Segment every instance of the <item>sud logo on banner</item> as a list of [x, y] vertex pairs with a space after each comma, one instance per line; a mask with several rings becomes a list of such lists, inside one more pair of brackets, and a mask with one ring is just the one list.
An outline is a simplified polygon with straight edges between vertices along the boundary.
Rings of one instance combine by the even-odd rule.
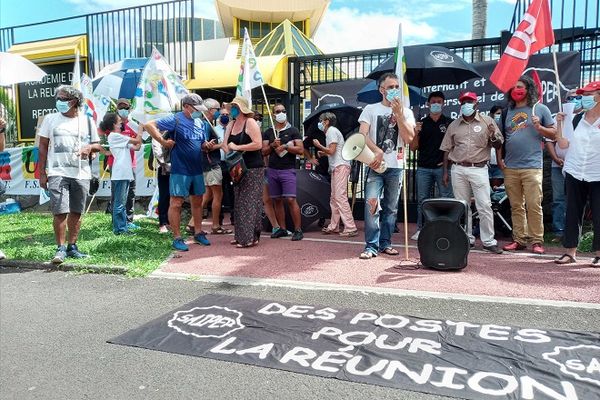
[[383, 313], [371, 310], [356, 310], [218, 295], [206, 295], [150, 322], [110, 340], [111, 343], [280, 369], [300, 373], [467, 399], [571, 400], [598, 399], [600, 391], [600, 333], [564, 331], [447, 320], [427, 319], [406, 315]]

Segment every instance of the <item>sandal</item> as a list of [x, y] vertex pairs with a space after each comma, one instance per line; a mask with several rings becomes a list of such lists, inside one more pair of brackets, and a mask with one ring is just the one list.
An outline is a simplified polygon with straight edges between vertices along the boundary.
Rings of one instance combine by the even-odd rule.
[[237, 245], [238, 244], [237, 240], [233, 239], [235, 240], [230, 241], [230, 244], [233, 245]]
[[337, 231], [333, 229], [327, 228], [329, 227], [325, 227], [321, 230], [322, 234], [332, 234], [337, 233]]
[[590, 266], [596, 268], [600, 267], [600, 256], [597, 256], [593, 258], [590, 264]]
[[360, 254], [359, 258], [365, 260], [370, 259], [376, 257], [376, 254], [370, 251], [365, 251]]
[[399, 254], [399, 251], [391, 247], [388, 247], [381, 251], [381, 252], [386, 254], [389, 255], [395, 256]]
[[358, 235], [358, 231], [357, 230], [353, 230], [355, 231], [343, 232], [339, 233], [339, 236], [344, 237], [353, 237]]
[[234, 232], [230, 229], [226, 229], [221, 226], [220, 226], [216, 228], [212, 228], [212, 234], [217, 234], [221, 235], [226, 234], [230, 234]]
[[568, 254], [565, 253], [565, 254], [554, 260], [554, 263], [561, 265], [568, 264], [576, 263], [576, 259]]
[[248, 248], [256, 246], [257, 242], [250, 242], [252, 243], [244, 244], [236, 244], [236, 248]]

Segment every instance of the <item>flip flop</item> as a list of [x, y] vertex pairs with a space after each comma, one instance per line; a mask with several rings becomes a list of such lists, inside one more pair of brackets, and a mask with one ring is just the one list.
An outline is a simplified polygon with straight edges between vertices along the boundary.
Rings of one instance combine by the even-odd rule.
[[339, 233], [339, 236], [344, 237], [353, 237], [358, 235], [358, 231], [357, 230], [353, 230], [355, 231], [343, 232]]
[[381, 251], [381, 252], [385, 254], [395, 256], [399, 254], [398, 250], [395, 249], [391, 247], [388, 247]]
[[600, 256], [597, 256], [593, 258], [590, 264], [591, 267], [598, 268], [600, 267]]
[[370, 251], [366, 251], [362, 253], [361, 253], [359, 257], [361, 259], [365, 260], [370, 259], [376, 257], [376, 254]]
[[321, 230], [322, 232], [322, 234], [332, 234], [337, 233], [337, 231], [332, 229], [327, 228], [329, 227], [325, 227]]
[[565, 253], [565, 254], [554, 260], [554, 263], [561, 265], [568, 264], [576, 263], [576, 259], [568, 254]]

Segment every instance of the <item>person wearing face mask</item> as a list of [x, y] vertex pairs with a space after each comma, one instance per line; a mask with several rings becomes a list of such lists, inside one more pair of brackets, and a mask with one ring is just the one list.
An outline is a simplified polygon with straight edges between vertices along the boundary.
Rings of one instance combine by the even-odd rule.
[[[496, 149], [502, 147], [503, 138], [498, 127], [492, 118], [478, 112], [478, 99], [477, 94], [470, 92], [465, 92], [458, 97], [461, 105], [461, 116], [450, 124], [440, 147], [444, 152], [443, 183], [448, 184], [448, 166], [451, 161], [451, 181], [455, 198], [471, 204], [471, 192], [474, 198], [480, 221], [480, 237], [483, 244], [483, 249], [494, 254], [501, 254], [502, 250], [498, 248], [495, 237], [493, 213], [491, 208], [490, 187], [488, 168], [488, 164], [492, 147]], [[471, 207], [468, 207], [467, 230], [471, 247], [475, 246], [475, 238], [472, 233], [472, 214]]]
[[[564, 231], [566, 212], [566, 208], [565, 179], [563, 173], [563, 169], [564, 161], [567, 150], [559, 147], [556, 140], [546, 140], [545, 147], [547, 152], [552, 160], [551, 167], [552, 197], [552, 225], [554, 237], [551, 242], [557, 243], [561, 242]], [[576, 89], [571, 89], [565, 98], [566, 103], [575, 103], [574, 114], [581, 114], [581, 95], [576, 95]]]
[[437, 185], [438, 197], [449, 198], [453, 197], [452, 188], [451, 184], [444, 185], [442, 181], [443, 175], [443, 151], [440, 150], [440, 146], [452, 119], [442, 113], [445, 97], [442, 91], [437, 91], [429, 94], [427, 104], [430, 110], [429, 114], [416, 123], [415, 136], [410, 145], [410, 149], [414, 151], [418, 150], [416, 178], [418, 204], [417, 207], [417, 222], [418, 230], [410, 239], [417, 240], [423, 224], [422, 211], [422, 204], [424, 200], [431, 197], [432, 192]]
[[327, 155], [331, 172], [331, 196], [330, 200], [331, 212], [331, 219], [330, 224], [321, 230], [325, 234], [338, 233], [340, 220], [344, 223], [344, 231], [340, 233], [340, 236], [347, 237], [353, 237], [358, 233], [349, 204], [347, 191], [348, 183], [348, 178], [350, 174], [350, 163], [342, 158], [342, 149], [345, 143], [343, 135], [335, 126], [337, 119], [336, 115], [330, 112], [326, 112], [320, 115], [320, 119], [318, 125], [319, 130], [325, 133], [326, 139], [326, 146], [323, 146], [317, 138], [313, 139], [313, 144], [318, 151], [318, 156]]
[[226, 145], [224, 141], [225, 128], [229, 122], [229, 111], [225, 108], [221, 109], [219, 102], [214, 99], [209, 98], [204, 100], [204, 106], [209, 110], [206, 116], [211, 120], [215, 121], [215, 124], [211, 131], [209, 138], [214, 144], [212, 150], [202, 152], [202, 164], [204, 172], [204, 180], [208, 190], [203, 198], [203, 209], [205, 209], [211, 201], [212, 221], [212, 234], [228, 234], [233, 233], [231, 229], [222, 228], [220, 221], [222, 200], [223, 196], [223, 173], [221, 167], [221, 161], [224, 157], [226, 149]]
[[[201, 154], [202, 150], [211, 150], [215, 144], [214, 140], [208, 141], [209, 133], [211, 128], [209, 122], [202, 118], [202, 112], [208, 111], [199, 95], [193, 93], [183, 97], [181, 101], [182, 111], [170, 116], [151, 121], [144, 126], [147, 132], [164, 147], [171, 148], [170, 202], [168, 217], [174, 238], [173, 243], [173, 248], [179, 251], [188, 251], [189, 247], [182, 238], [180, 227], [181, 219], [181, 211], [185, 196], [189, 195], [192, 214], [194, 221], [194, 234], [193, 239], [195, 243], [207, 246], [211, 245], [201, 227], [202, 215], [202, 200], [205, 190]], [[159, 131], [168, 131], [173, 133], [169, 139], [164, 139]]]
[[532, 243], [532, 253], [542, 254], [546, 251], [543, 246], [544, 234], [542, 203], [543, 193], [542, 189], [543, 171], [543, 147], [545, 138], [554, 139], [556, 131], [550, 110], [544, 105], [538, 102], [538, 92], [532, 78], [523, 75], [507, 93], [508, 107], [505, 119], [501, 122], [505, 139], [504, 154], [504, 182], [511, 207], [511, 211], [513, 234], [513, 241], [503, 247], [504, 250], [513, 251], [525, 249], [528, 243]]
[[[490, 152], [489, 173], [490, 184], [493, 190], [494, 189], [502, 185], [504, 181], [504, 176], [502, 170], [504, 168], [502, 159], [501, 154], [501, 149], [492, 148]], [[499, 128], [501, 125], [501, 120], [503, 109], [500, 105], [495, 105], [491, 108], [489, 116], [493, 118]]]
[[83, 103], [83, 94], [73, 86], [63, 85], [56, 88], [56, 108], [58, 112], [46, 115], [39, 130], [39, 181], [41, 188], [49, 192], [55, 239], [57, 244], [57, 250], [51, 263], [58, 264], [63, 263], [66, 257], [84, 258], [88, 256], [80, 251], [76, 245], [81, 221], [81, 215], [84, 211], [91, 178], [91, 169], [89, 159], [92, 153], [102, 151], [96, 126], [93, 120], [85, 115], [80, 108]]
[[[366, 260], [371, 259], [380, 253], [396, 256], [399, 252], [392, 245], [391, 241], [396, 221], [399, 195], [402, 182], [403, 156], [404, 144], [412, 142], [415, 132], [415, 120], [412, 111], [402, 105], [400, 87], [398, 77], [392, 73], [385, 73], [379, 78], [377, 84], [383, 100], [379, 103], [370, 104], [365, 107], [359, 118], [360, 125], [359, 132], [365, 136], [367, 145], [375, 156], [367, 171], [365, 186], [365, 248], [358, 258]], [[383, 161], [387, 169], [382, 173], [377, 172]]]
[[[121, 122], [120, 134], [132, 138], [136, 138], [137, 134], [129, 125], [129, 114], [131, 106], [130, 101], [124, 98], [119, 98], [116, 104], [117, 114], [119, 115]], [[140, 229], [134, 222], [135, 196], [136, 182], [134, 178], [129, 185], [125, 207], [127, 216], [127, 226], [128, 230]], [[130, 153], [132, 170], [135, 178], [136, 160], [135, 151], [131, 148]], [[107, 160], [107, 165], [112, 169], [114, 158], [111, 154]], [[107, 205], [106, 212], [112, 214], [112, 202], [110, 199]], [[111, 184], [111, 200], [114, 196], [114, 190]]]
[[563, 170], [565, 174], [566, 196], [566, 215], [563, 245], [566, 249], [566, 253], [554, 261], [559, 264], [567, 264], [576, 262], [576, 253], [582, 226], [585, 205], [589, 201], [591, 209], [593, 226], [593, 238], [592, 249], [595, 253], [595, 257], [591, 260], [590, 267], [600, 267], [600, 128], [600, 81], [594, 81], [577, 90], [577, 94], [582, 96], [581, 101], [581, 106], [584, 112], [582, 118], [577, 123], [574, 131], [570, 135], [557, 139], [559, 148], [567, 149]]
[[263, 135], [268, 139], [263, 147], [263, 155], [269, 155], [269, 161], [267, 173], [269, 195], [274, 202], [274, 207], [279, 229], [271, 234], [272, 239], [288, 236], [285, 217], [284, 200], [287, 204], [295, 227], [292, 236], [292, 241], [302, 240], [301, 220], [300, 209], [296, 200], [296, 157], [303, 154], [304, 149], [301, 136], [297, 128], [293, 127], [288, 121], [285, 106], [277, 102], [272, 109], [276, 120], [275, 127], [267, 129]]

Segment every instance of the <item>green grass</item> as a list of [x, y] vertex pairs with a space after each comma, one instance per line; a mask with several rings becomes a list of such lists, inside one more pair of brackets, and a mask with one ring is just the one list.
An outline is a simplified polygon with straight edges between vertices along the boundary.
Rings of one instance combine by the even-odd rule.
[[[133, 236], [117, 236], [112, 234], [111, 216], [101, 212], [87, 214], [83, 218], [77, 245], [81, 251], [90, 254], [89, 258], [80, 260], [68, 259], [69, 264], [81, 265], [84, 271], [86, 265], [111, 266], [127, 267], [129, 276], [145, 276], [155, 270], [171, 254], [171, 235], [160, 235], [155, 221], [148, 219], [136, 220], [136, 224], [142, 227]], [[24, 212], [17, 214], [0, 216], [0, 248], [10, 259], [37, 261], [49, 261], [54, 255], [56, 248], [52, 226], [52, 215], [43, 213]]]

